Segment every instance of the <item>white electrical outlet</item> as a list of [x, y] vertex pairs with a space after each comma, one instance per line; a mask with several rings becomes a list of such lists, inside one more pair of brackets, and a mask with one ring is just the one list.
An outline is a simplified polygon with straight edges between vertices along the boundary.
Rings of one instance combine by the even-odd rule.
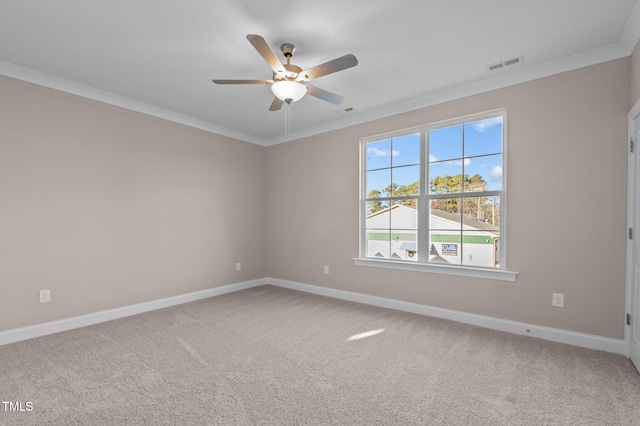
[[40, 290], [39, 293], [39, 303], [46, 303], [51, 301], [51, 293], [50, 289], [45, 289], [47, 290]]
[[324, 266], [324, 274], [327, 274], [328, 276], [329, 272], [329, 266]]
[[241, 269], [241, 262], [237, 262], [236, 265], [236, 271], [240, 271]]
[[564, 294], [560, 293], [553, 293], [552, 300], [552, 306], [557, 307], [564, 307]]

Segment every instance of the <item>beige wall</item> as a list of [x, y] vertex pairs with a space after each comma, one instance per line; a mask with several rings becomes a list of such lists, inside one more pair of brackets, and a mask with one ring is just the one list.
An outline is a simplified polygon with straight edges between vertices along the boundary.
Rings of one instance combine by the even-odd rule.
[[[0, 76], [0, 323], [0, 331], [186, 293], [264, 276], [266, 177], [266, 148], [197, 130], [134, 112]], [[38, 289], [52, 289], [52, 303], [38, 304]], [[242, 261], [242, 272], [235, 272], [235, 261]]]
[[[268, 274], [272, 277], [368, 294], [619, 339], [623, 338], [625, 294], [627, 112], [629, 108], [630, 59], [624, 58], [364, 124], [268, 148]], [[506, 106], [508, 115], [508, 168], [507, 225], [508, 269], [521, 273], [515, 283], [353, 266], [351, 259], [358, 256], [359, 139], [368, 136]], [[551, 307], [552, 292], [564, 292], [566, 308]], [[323, 265], [330, 266], [330, 275], [323, 275]]]
[[[267, 276], [615, 338], [623, 339], [626, 225], [626, 140], [629, 94], [638, 90], [638, 48], [633, 57], [610, 62], [268, 148], [261, 147], [1, 76], [0, 82], [0, 331]], [[502, 107], [508, 110], [508, 268], [521, 273], [515, 283], [353, 266], [351, 259], [358, 255], [359, 138]], [[565, 292], [565, 309], [551, 308], [551, 292]], [[52, 289], [52, 303], [38, 304], [36, 294], [40, 288]], [[243, 261], [243, 271], [235, 272], [235, 261]], [[331, 275], [323, 275], [323, 265], [330, 265]]]
[[640, 42], [638, 42], [631, 56], [631, 101], [630, 108], [634, 106], [640, 99]]

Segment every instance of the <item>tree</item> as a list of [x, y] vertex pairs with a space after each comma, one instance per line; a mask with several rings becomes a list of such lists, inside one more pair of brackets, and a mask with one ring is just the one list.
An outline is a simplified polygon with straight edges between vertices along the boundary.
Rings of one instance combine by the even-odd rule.
[[[393, 183], [385, 188], [384, 187], [383, 192], [376, 189], [370, 191], [367, 195], [368, 203], [367, 214], [369, 215], [382, 210], [388, 206], [388, 203], [383, 201], [371, 200], [383, 197], [402, 197], [416, 195], [419, 193], [420, 181], [419, 180], [407, 185], [398, 185], [397, 183]], [[399, 204], [416, 207], [418, 202], [414, 199], [406, 199], [395, 201], [394, 204]]]
[[[479, 173], [471, 176], [459, 174], [452, 176], [436, 176], [430, 182], [431, 192], [442, 194], [450, 193], [453, 197], [435, 199], [431, 200], [431, 208], [445, 211], [451, 213], [460, 213], [461, 207], [465, 218], [485, 222], [499, 227], [500, 205], [488, 197], [465, 196], [472, 192], [482, 192], [487, 190], [487, 183]], [[381, 191], [376, 189], [370, 191], [367, 195], [368, 200], [367, 214], [369, 215], [385, 209], [389, 206], [389, 202], [376, 200], [377, 198], [404, 197], [419, 194], [420, 181], [419, 180], [407, 185], [391, 184]], [[394, 203], [408, 206], [417, 207], [417, 199], [405, 199], [396, 201]], [[462, 208], [459, 202], [464, 195], [464, 200]], [[465, 191], [463, 193], [463, 181]]]
[[[420, 181], [418, 180], [408, 185], [403, 185], [393, 184], [386, 188], [385, 187], [385, 191], [389, 196], [400, 197], [404, 197], [419, 194]], [[399, 200], [394, 204], [398, 204], [415, 207], [417, 206], [417, 199], [405, 199], [403, 200]]]
[[[383, 203], [380, 201], [369, 201], [367, 205], [367, 215], [375, 213], [384, 209]], [[368, 199], [376, 199], [381, 197], [381, 192], [375, 189], [366, 194]]]
[[[487, 190], [487, 184], [480, 174], [476, 174], [470, 177], [467, 175], [458, 174], [453, 176], [438, 176], [433, 178], [430, 183], [431, 191], [436, 193], [443, 194], [451, 193], [453, 198], [434, 199], [431, 203], [431, 208], [437, 209], [452, 213], [459, 213], [461, 210], [460, 202], [461, 196], [470, 192], [482, 192]], [[499, 226], [499, 204], [496, 204], [487, 197], [465, 197], [462, 209], [463, 213], [467, 218], [490, 223], [495, 226]]]
[[[433, 178], [430, 183], [432, 192], [439, 193], [459, 193], [463, 191], [463, 179], [462, 174], [451, 176], [438, 176]], [[469, 192], [486, 191], [487, 185], [481, 175], [476, 174], [472, 176], [464, 175], [464, 184], [465, 192]]]

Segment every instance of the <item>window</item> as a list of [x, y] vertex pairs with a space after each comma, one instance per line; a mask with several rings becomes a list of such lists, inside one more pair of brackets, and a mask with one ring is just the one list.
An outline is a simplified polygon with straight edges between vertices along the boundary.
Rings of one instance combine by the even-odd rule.
[[487, 270], [500, 272], [505, 270], [504, 233], [504, 208], [505, 192], [504, 157], [506, 112], [496, 111], [363, 140], [361, 260], [379, 260], [379, 265], [425, 265], [438, 272], [442, 270], [467, 271], [464, 275], [479, 275], [468, 271]]

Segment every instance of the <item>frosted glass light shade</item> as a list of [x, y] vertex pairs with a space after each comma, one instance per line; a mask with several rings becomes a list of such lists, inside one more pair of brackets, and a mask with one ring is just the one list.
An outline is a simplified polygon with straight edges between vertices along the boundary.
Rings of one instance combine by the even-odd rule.
[[281, 100], [287, 102], [295, 102], [301, 99], [305, 94], [307, 90], [306, 86], [297, 82], [284, 80], [276, 82], [271, 85], [271, 89], [274, 95]]

